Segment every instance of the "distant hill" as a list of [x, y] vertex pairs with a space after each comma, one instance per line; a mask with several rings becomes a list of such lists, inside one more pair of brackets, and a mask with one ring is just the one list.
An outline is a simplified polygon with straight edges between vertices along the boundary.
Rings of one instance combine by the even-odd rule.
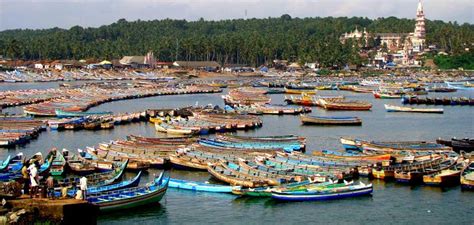
[[[225, 63], [259, 65], [276, 58], [303, 61], [318, 61], [325, 65], [349, 63], [358, 63], [362, 60], [358, 57], [359, 46], [349, 42], [344, 45], [339, 42], [339, 36], [356, 28], [366, 27], [369, 32], [398, 32], [405, 33], [412, 32], [415, 24], [414, 20], [391, 17], [372, 20], [372, 19], [355, 17], [351, 18], [292, 18], [287, 14], [279, 18], [208, 21], [201, 20], [190, 22], [183, 20], [126, 21], [122, 19], [112, 24], [94, 28], [84, 28], [77, 26], [67, 30], [58, 28], [35, 30], [8, 30], [0, 32], [0, 55], [24, 59], [84, 59], [88, 58], [105, 59], [120, 58], [125, 55], [143, 55], [151, 49], [161, 61], [186, 60], [213, 60]], [[467, 47], [474, 48], [474, 25], [468, 24], [447, 23], [442, 21], [427, 21], [427, 44], [434, 44], [444, 50], [455, 54], [460, 53]]]

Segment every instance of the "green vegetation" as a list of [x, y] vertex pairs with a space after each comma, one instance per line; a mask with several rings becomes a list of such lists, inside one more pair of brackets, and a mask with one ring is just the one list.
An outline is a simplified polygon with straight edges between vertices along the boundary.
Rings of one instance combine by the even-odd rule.
[[435, 56], [434, 59], [435, 64], [440, 68], [438, 69], [457, 69], [462, 68], [466, 70], [474, 70], [474, 51], [469, 51], [458, 55], [448, 56], [443, 55]]
[[[39, 30], [9, 30], [0, 32], [0, 54], [19, 59], [85, 59], [89, 58], [102, 59], [116, 59], [126, 55], [143, 55], [150, 50], [154, 52], [156, 57], [163, 61], [184, 60], [214, 60], [223, 63], [231, 63], [261, 65], [276, 58], [293, 60], [301, 62], [319, 61], [323, 67], [341, 66], [347, 63], [360, 64], [365, 60], [358, 56], [359, 46], [349, 41], [342, 45], [339, 41], [340, 35], [356, 28], [366, 27], [369, 32], [412, 32], [415, 24], [414, 20], [391, 17], [373, 20], [366, 18], [329, 17], [325, 18], [291, 18], [288, 14], [278, 18], [256, 19], [242, 20], [206, 21], [202, 20], [190, 22], [179, 20], [128, 21], [121, 19], [115, 23], [97, 28], [85, 28], [75, 26], [68, 30], [56, 28]], [[439, 47], [455, 54], [462, 52], [464, 44], [474, 43], [474, 25], [468, 24], [461, 25], [439, 21], [427, 21], [427, 44], [435, 44]], [[368, 42], [371, 48], [377, 45], [377, 41], [372, 38]]]

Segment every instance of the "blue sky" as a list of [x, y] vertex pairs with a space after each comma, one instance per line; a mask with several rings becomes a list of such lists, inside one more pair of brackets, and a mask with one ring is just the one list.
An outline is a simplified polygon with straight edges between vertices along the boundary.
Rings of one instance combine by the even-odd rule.
[[[254, 18], [277, 17], [286, 13], [294, 17], [361, 16], [373, 18], [393, 16], [414, 19], [418, 0], [244, 0], [240, 1], [236, 0], [0, 0], [0, 30], [20, 28], [50, 28], [54, 27], [69, 28], [75, 25], [86, 27], [96, 27], [112, 23], [121, 18], [129, 20], [148, 20], [169, 18], [176, 19], [196, 20], [202, 17], [207, 20], [214, 20], [244, 18], [247, 10], [247, 18]], [[474, 0], [425, 0], [424, 5], [426, 17], [432, 20], [438, 20], [474, 23]]]

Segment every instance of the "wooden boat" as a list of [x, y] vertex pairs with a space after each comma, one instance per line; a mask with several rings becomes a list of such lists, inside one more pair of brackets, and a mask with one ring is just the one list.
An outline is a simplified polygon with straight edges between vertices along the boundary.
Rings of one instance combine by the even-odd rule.
[[[93, 186], [103, 186], [111, 184], [115, 182], [121, 178], [124, 172], [126, 167], [127, 167], [128, 161], [126, 161], [118, 167], [111, 171], [86, 175], [85, 174], [86, 179], [87, 177], [88, 185]], [[79, 183], [80, 177], [68, 177], [66, 178], [58, 181], [58, 185], [62, 185], [71, 186]]]
[[252, 141], [273, 142], [277, 142], [284, 141], [282, 142], [294, 141], [305, 142], [306, 138], [300, 136], [292, 135], [271, 136], [241, 136], [226, 134], [220, 134], [216, 135], [218, 140], [234, 141], [238, 142], [241, 141]]
[[[143, 171], [139, 171], [137, 175], [131, 179], [127, 180], [120, 181], [120, 182], [103, 186], [89, 186], [87, 189], [87, 195], [96, 194], [98, 194], [102, 192], [106, 192], [116, 190], [127, 188], [135, 187], [139, 185], [141, 176]], [[72, 189], [68, 191], [68, 195], [72, 197], [76, 195], [77, 187], [73, 187]], [[60, 196], [60, 193], [56, 193], [57, 196]]]
[[208, 164], [208, 168], [207, 166], [208, 171], [211, 175], [217, 179], [230, 184], [234, 186], [253, 187], [266, 186], [268, 185], [268, 182], [265, 180], [257, 177], [241, 174], [230, 169], [221, 163], [217, 163], [213, 164]]
[[56, 116], [60, 118], [73, 117], [80, 117], [93, 116], [110, 115], [113, 113], [111, 112], [91, 112], [65, 111], [60, 109], [56, 109], [55, 112]]
[[197, 133], [198, 131], [191, 129], [177, 128], [171, 125], [164, 123], [155, 123], [155, 129], [160, 132], [177, 135], [191, 135]]
[[474, 190], [474, 162], [470, 162], [466, 168], [462, 171], [460, 183], [461, 183], [461, 188], [464, 190]]
[[457, 162], [456, 163], [456, 159], [449, 159], [451, 160], [446, 160], [440, 164], [429, 167], [423, 168], [418, 168], [414, 170], [408, 170], [404, 168], [401, 168], [397, 170], [395, 170], [394, 177], [397, 182], [402, 183], [414, 184], [418, 184], [423, 182], [423, 176], [432, 174], [437, 173], [442, 170], [444, 170], [454, 166]]
[[55, 150], [55, 154], [50, 170], [50, 174], [54, 176], [60, 176], [65, 173], [66, 160], [61, 152]]
[[328, 110], [370, 110], [372, 106], [373, 105], [367, 102], [357, 101], [336, 100], [328, 101], [324, 99], [320, 99], [319, 101], [322, 106], [323, 107]]
[[277, 200], [284, 201], [317, 201], [337, 199], [352, 197], [356, 197], [360, 196], [369, 195], [373, 192], [373, 188], [372, 184], [365, 184], [361, 182], [359, 184], [340, 187], [330, 188], [324, 188], [321, 190], [316, 190], [294, 191], [285, 191], [281, 192], [277, 191], [272, 192], [272, 198]]
[[421, 113], [439, 113], [441, 114], [445, 111], [441, 108], [421, 108], [405, 107], [390, 105], [386, 104], [384, 105], [387, 112], [402, 112]]
[[176, 179], [171, 178], [169, 182], [169, 187], [174, 188], [189, 190], [196, 191], [208, 192], [223, 193], [231, 193], [233, 187], [228, 185], [221, 185], [205, 183], [192, 181]]
[[300, 119], [303, 124], [320, 125], [360, 125], [362, 124], [362, 120], [360, 118], [356, 117], [332, 117], [318, 116], [302, 115], [301, 114]]
[[302, 95], [300, 94], [311, 95], [315, 95], [317, 91], [315, 89], [311, 90], [305, 89], [292, 89], [286, 88], [284, 89], [286, 94], [295, 94]]
[[423, 176], [423, 182], [428, 185], [433, 186], [454, 186], [459, 184], [460, 182], [461, 173], [464, 169], [465, 167], [463, 162], [458, 162], [457, 164], [447, 169], [444, 169], [436, 173], [431, 174]]
[[401, 93], [396, 93], [384, 92], [374, 91], [373, 94], [375, 98], [384, 99], [398, 99], [402, 98], [403, 94]]
[[288, 143], [282, 142], [255, 142], [251, 141], [243, 142], [230, 142], [222, 140], [212, 139], [201, 138], [198, 142], [200, 145], [212, 147], [234, 148], [249, 149], [261, 149], [278, 150], [282, 150], [290, 152], [303, 150], [301, 144], [296, 142], [296, 143], [292, 142]]
[[65, 158], [66, 159], [67, 165], [71, 172], [78, 175], [87, 175], [96, 172], [96, 169], [89, 161], [81, 159], [79, 156], [65, 149], [63, 149], [62, 154]]
[[159, 176], [155, 178], [152, 182], [147, 184], [146, 186], [140, 187], [129, 188], [106, 192], [102, 192], [98, 194], [92, 194], [87, 196], [87, 201], [99, 207], [101, 212], [107, 212], [119, 210], [123, 210], [136, 207], [159, 202], [165, 194], [168, 187], [169, 180], [169, 176], [166, 172], [162, 172]]
[[2, 172], [7, 170], [10, 164], [12, 158], [11, 155], [8, 155], [6, 159], [2, 161], [0, 161], [0, 171], [2, 171]]

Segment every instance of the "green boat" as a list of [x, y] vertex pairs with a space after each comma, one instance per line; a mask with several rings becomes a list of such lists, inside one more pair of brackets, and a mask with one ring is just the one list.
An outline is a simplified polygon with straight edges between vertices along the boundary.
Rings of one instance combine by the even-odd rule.
[[159, 176], [155, 178], [152, 182], [144, 186], [140, 187], [129, 188], [113, 191], [90, 195], [87, 196], [87, 201], [99, 207], [101, 212], [108, 212], [128, 209], [146, 205], [159, 202], [165, 194], [168, 187], [169, 180], [169, 176], [167, 172], [162, 172]]
[[110, 115], [113, 113], [111, 112], [78, 112], [68, 111], [64, 111], [60, 109], [55, 109], [55, 113], [58, 118], [75, 117], [95, 116]]
[[60, 176], [65, 172], [66, 160], [60, 151], [56, 151], [52, 163], [50, 170], [50, 174], [54, 176]]

